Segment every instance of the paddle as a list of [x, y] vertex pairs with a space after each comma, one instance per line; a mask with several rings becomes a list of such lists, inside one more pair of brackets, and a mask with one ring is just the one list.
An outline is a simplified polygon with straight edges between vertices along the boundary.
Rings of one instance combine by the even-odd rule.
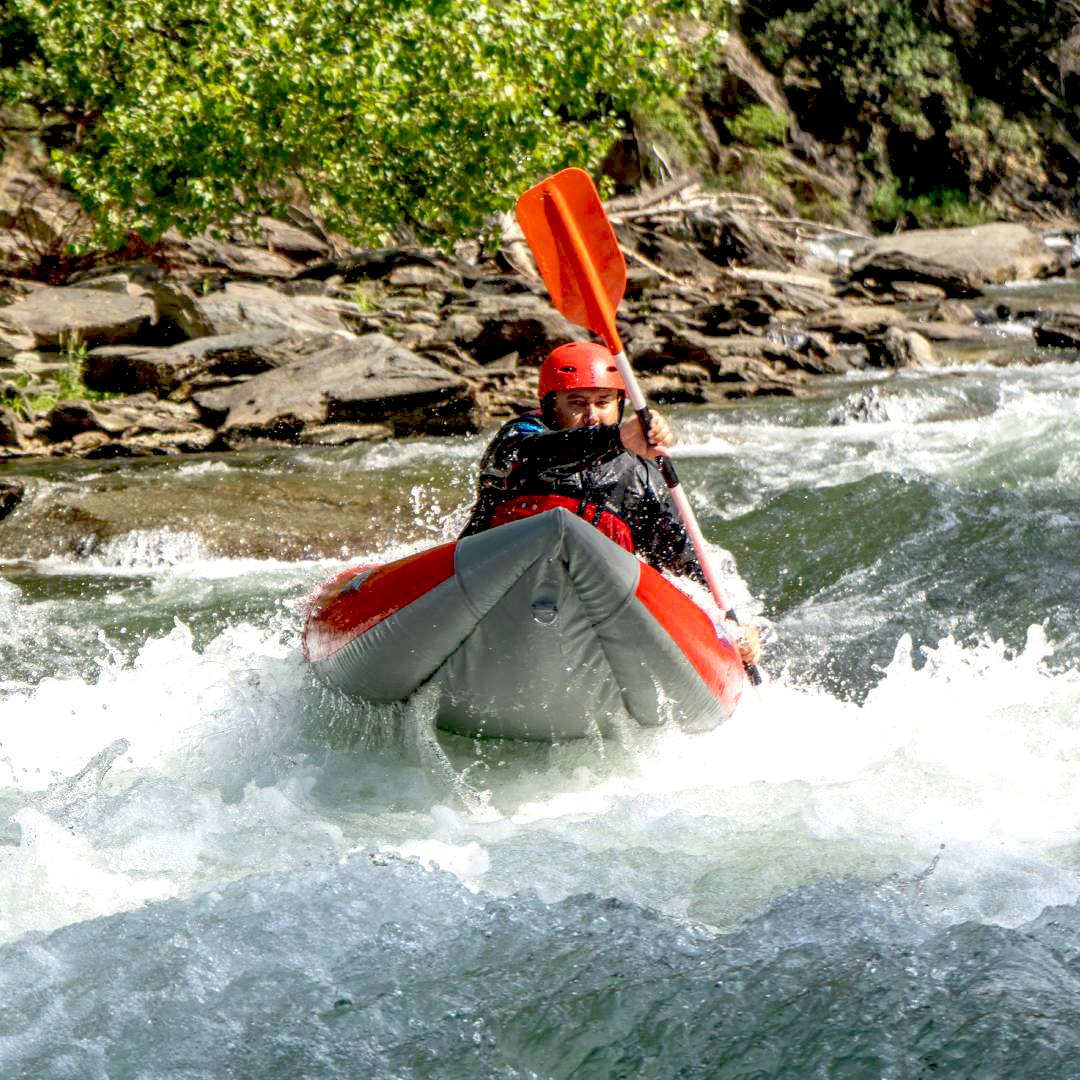
[[[616, 327], [615, 314], [626, 288], [626, 266], [613, 229], [591, 178], [582, 169], [568, 168], [548, 177], [526, 191], [516, 203], [517, 217], [555, 307], [572, 321], [599, 334], [612, 354], [647, 439], [651, 418], [650, 410], [630, 365]], [[738, 625], [736, 614], [726, 601], [695, 515], [670, 459], [662, 456], [655, 459], [688, 534], [715, 601], [728, 619]], [[744, 665], [752, 684], [759, 685], [762, 676], [754, 663]]]

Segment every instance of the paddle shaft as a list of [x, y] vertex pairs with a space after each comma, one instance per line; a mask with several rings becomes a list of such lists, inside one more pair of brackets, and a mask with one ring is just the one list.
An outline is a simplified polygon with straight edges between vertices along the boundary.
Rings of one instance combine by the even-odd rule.
[[[739, 621], [733, 608], [727, 604], [696, 516], [678, 477], [674, 464], [668, 456], [654, 459], [660, 471], [688, 535], [712, 595], [727, 619], [738, 625]], [[651, 423], [651, 411], [637, 381], [624, 350], [620, 349], [613, 357], [626, 386], [629, 399], [647, 442]], [[760, 685], [761, 676], [756, 664], [746, 664], [746, 671], [753, 685]]]
[[[651, 412], [627, 357], [616, 327], [614, 309], [588, 245], [562, 192], [553, 184], [544, 191], [547, 210], [555, 227], [552, 231], [563, 239], [562, 256], [569, 264], [580, 287], [580, 294], [586, 308], [589, 326], [601, 334], [614, 359], [647, 442], [651, 423]], [[738, 617], [726, 601], [695, 514], [679, 481], [673, 464], [668, 457], [659, 457], [655, 460], [686, 530], [713, 597], [726, 618], [738, 625]], [[760, 684], [761, 676], [755, 664], [744, 664], [748, 676], [754, 685]]]

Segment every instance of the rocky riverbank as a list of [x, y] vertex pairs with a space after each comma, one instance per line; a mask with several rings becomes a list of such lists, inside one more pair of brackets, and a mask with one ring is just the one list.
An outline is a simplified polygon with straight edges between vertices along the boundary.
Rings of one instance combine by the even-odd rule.
[[[306, 220], [289, 223], [263, 219], [261, 236], [170, 241], [142, 260], [86, 266], [52, 287], [9, 276], [0, 280], [0, 456], [129, 457], [245, 448], [263, 441], [329, 445], [402, 436], [476, 431], [533, 404], [536, 366], [554, 345], [586, 335], [555, 311], [511, 222], [498, 252], [469, 243], [448, 254], [414, 248], [348, 249]], [[714, 402], [738, 396], [809, 394], [816, 376], [935, 363], [939, 343], [985, 341], [1001, 318], [1027, 318], [1044, 345], [1080, 350], [1080, 310], [1043, 310], [1027, 301], [987, 306], [982, 290], [990, 284], [1075, 273], [1077, 231], [1006, 224], [869, 238], [782, 217], [756, 198], [711, 194], [683, 181], [609, 206], [629, 267], [628, 293], [620, 311], [622, 335], [647, 394], [656, 402]], [[25, 220], [9, 220], [9, 240]], [[40, 212], [34, 227], [48, 228]]]

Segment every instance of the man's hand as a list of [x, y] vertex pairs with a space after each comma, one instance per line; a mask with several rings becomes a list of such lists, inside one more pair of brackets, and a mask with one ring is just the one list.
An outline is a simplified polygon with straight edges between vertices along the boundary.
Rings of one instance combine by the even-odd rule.
[[760, 634], [756, 626], [750, 623], [740, 623], [739, 625], [732, 627], [732, 636], [744, 666], [755, 664], [760, 656], [761, 648]]
[[619, 428], [620, 437], [624, 450], [642, 457], [651, 458], [665, 456], [668, 450], [675, 442], [674, 436], [665, 418], [654, 410], [651, 414], [651, 422], [647, 441], [642, 431], [641, 424], [636, 414], [628, 417], [622, 421]]

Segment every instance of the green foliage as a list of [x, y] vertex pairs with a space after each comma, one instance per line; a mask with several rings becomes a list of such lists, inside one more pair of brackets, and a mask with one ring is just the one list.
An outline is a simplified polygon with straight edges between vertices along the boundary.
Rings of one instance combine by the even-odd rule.
[[83, 380], [83, 373], [87, 352], [86, 345], [74, 335], [61, 339], [63, 368], [53, 374], [51, 381], [43, 382], [36, 376], [28, 372], [18, 372], [13, 381], [20, 392], [8, 391], [3, 401], [22, 417], [31, 420], [37, 415], [50, 412], [59, 402], [67, 400], [83, 400], [100, 401], [122, 396], [116, 394], [88, 389]]
[[788, 122], [786, 118], [776, 113], [764, 104], [751, 104], [726, 123], [733, 139], [748, 146], [762, 148], [781, 144], [785, 141], [788, 131]]
[[585, 6], [574, 0], [153, 0], [8, 0], [37, 42], [37, 57], [20, 68], [18, 92], [64, 110], [76, 136], [55, 159], [61, 174], [99, 224], [99, 237], [122, 238], [131, 228], [150, 239], [174, 225], [187, 233], [271, 212], [289, 198], [303, 198], [328, 225], [357, 240], [379, 241], [406, 228], [419, 239], [443, 239], [475, 231], [539, 175], [567, 164], [596, 164], [618, 131], [619, 117], [679, 93], [699, 57], [712, 52], [679, 32], [688, 15], [719, 28], [728, 0], [596, 0]]
[[899, 182], [894, 178], [878, 186], [868, 208], [868, 215], [872, 225], [881, 230], [891, 230], [897, 227], [922, 228], [969, 227], [984, 224], [996, 219], [996, 215], [984, 202], [970, 200], [966, 194], [955, 189], [941, 188], [910, 198], [901, 195]]
[[814, 122], [816, 134], [833, 142], [853, 140], [875, 148], [881, 159], [879, 174], [921, 184], [926, 192], [942, 188], [968, 186], [972, 192], [990, 190], [1005, 177], [1038, 183], [1041, 176], [1040, 149], [1032, 127], [1021, 119], [1007, 118], [1000, 106], [972, 94], [965, 81], [951, 35], [932, 25], [915, 0], [866, 0], [854, 5], [845, 0], [816, 0], [807, 10], [791, 12], [769, 22], [762, 40], [763, 55], [780, 72], [793, 98], [801, 99]]

